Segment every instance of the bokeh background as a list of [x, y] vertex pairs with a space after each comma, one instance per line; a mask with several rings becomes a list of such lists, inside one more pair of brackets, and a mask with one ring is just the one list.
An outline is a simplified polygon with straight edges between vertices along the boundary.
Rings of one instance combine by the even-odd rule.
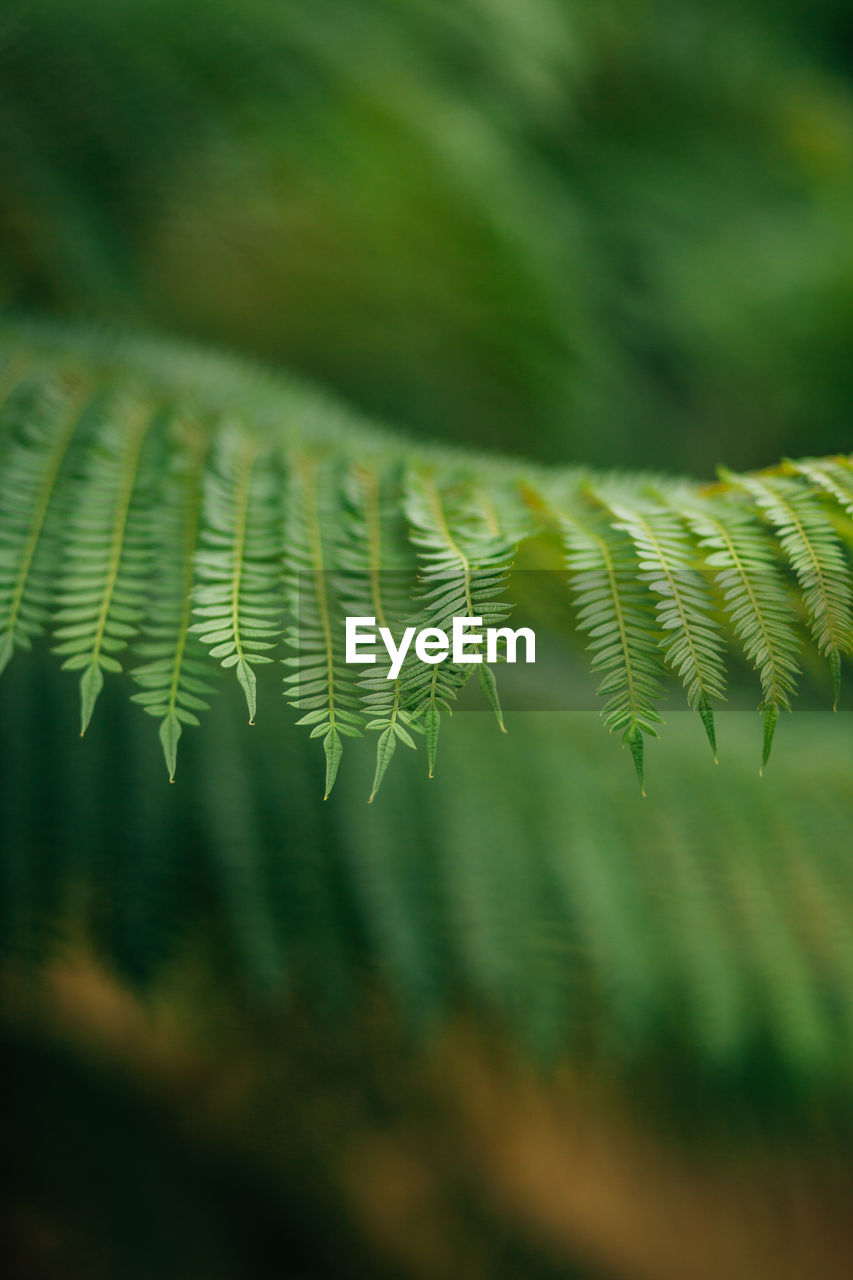
[[[518, 714], [500, 742], [485, 717], [466, 711], [443, 736], [440, 778], [427, 787], [418, 761], [400, 761], [369, 811], [358, 772], [323, 806], [316, 762], [279, 709], [248, 734], [239, 701], [222, 691], [204, 735], [188, 735], [179, 784], [168, 788], [150, 723], [108, 692], [84, 744], [75, 739], [75, 683], [37, 655], [17, 660], [0, 685], [0, 1033], [3, 1053], [0, 1262], [14, 1280], [251, 1280], [255, 1277], [731, 1278], [849, 1276], [853, 1025], [853, 728], [846, 713], [800, 712], [783, 724], [768, 777], [758, 781], [759, 719], [739, 711], [721, 715], [722, 766], [712, 769], [698, 724], [676, 711], [652, 760], [651, 798], [641, 801], [626, 762], [592, 713]], [[753, 468], [787, 455], [850, 451], [853, 384], [853, 14], [841, 0], [668, 0], [37, 0], [0, 5], [0, 303], [5, 311], [172, 334], [300, 372], [403, 433], [556, 462], [667, 469], [710, 478], [717, 463]]]

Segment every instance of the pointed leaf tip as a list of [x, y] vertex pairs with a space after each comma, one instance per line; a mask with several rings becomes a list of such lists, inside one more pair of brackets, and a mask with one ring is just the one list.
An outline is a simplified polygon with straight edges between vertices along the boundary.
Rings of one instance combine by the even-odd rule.
[[428, 762], [428, 777], [433, 779], [437, 755], [437, 745], [440, 726], [440, 712], [433, 701], [427, 708], [424, 717], [424, 726], [426, 739]]
[[841, 688], [841, 656], [838, 648], [830, 648], [828, 655], [832, 683], [833, 697], [833, 711], [837, 710]]
[[256, 714], [256, 678], [253, 668], [243, 657], [235, 668], [238, 681], [245, 694], [249, 716], [249, 723], [253, 725]]
[[478, 677], [480, 686], [487, 700], [495, 715], [500, 731], [506, 733], [497, 687], [495, 676], [492, 669], [483, 661], [478, 668]]
[[763, 741], [762, 762], [759, 776], [763, 776], [763, 771], [767, 764], [770, 757], [775, 730], [778, 720], [779, 710], [778, 705], [774, 704], [765, 710]]
[[80, 679], [81, 713], [81, 730], [80, 737], [84, 736], [90, 722], [97, 699], [103, 687], [103, 673], [97, 662], [87, 667]]
[[397, 739], [393, 725], [390, 725], [382, 732], [377, 742], [376, 766], [369, 803], [372, 802], [380, 787], [386, 771], [395, 751]]
[[333, 788], [342, 754], [342, 744], [340, 736], [336, 728], [332, 726], [326, 734], [323, 740], [323, 744], [326, 761], [326, 775], [324, 800], [327, 800]]
[[627, 745], [630, 749], [642, 795], [646, 795], [644, 783], [644, 747], [642, 731], [635, 725], [631, 725], [625, 732], [623, 739], [623, 745]]
[[182, 731], [181, 723], [176, 714], [172, 712], [164, 717], [160, 724], [159, 735], [169, 776], [169, 781], [174, 782], [177, 759], [177, 747]]
[[714, 758], [714, 762], [717, 763], [717, 749], [714, 714], [710, 703], [707, 697], [703, 696], [698, 703], [697, 709], [707, 736]]

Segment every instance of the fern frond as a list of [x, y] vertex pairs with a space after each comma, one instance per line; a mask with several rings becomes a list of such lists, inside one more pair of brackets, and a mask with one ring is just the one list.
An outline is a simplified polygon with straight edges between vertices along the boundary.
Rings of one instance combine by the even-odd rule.
[[[401, 472], [398, 465], [389, 471], [357, 464], [345, 478], [346, 509], [341, 546], [338, 551], [341, 605], [348, 616], [374, 616], [377, 628], [387, 629], [399, 646], [411, 608], [415, 576], [415, 559], [401, 505]], [[374, 800], [399, 742], [415, 750], [412, 733], [423, 731], [405, 706], [402, 670], [394, 680], [390, 676], [391, 662], [386, 645], [380, 642], [371, 650], [366, 644], [363, 651], [374, 658], [357, 682], [369, 731], [378, 732], [375, 773], [368, 802]]]
[[721, 595], [732, 629], [745, 655], [760, 677], [763, 696], [760, 709], [765, 712], [762, 769], [768, 761], [779, 713], [790, 708], [790, 697], [796, 686], [800, 642], [773, 545], [748, 509], [726, 497], [703, 498], [672, 494], [671, 500], [698, 539]]
[[63, 669], [81, 670], [81, 737], [85, 732], [103, 685], [103, 673], [123, 670], [117, 656], [138, 632], [148, 591], [151, 550], [149, 504], [158, 469], [150, 458], [145, 466], [142, 454], [156, 415], [151, 403], [129, 390], [108, 398], [98, 411], [98, 419], [82, 471], [70, 490], [68, 526], [63, 535], [64, 559], [60, 575], [59, 608], [54, 618], [55, 652], [64, 657]]
[[851, 650], [853, 618], [851, 611], [850, 574], [841, 543], [821, 502], [801, 482], [781, 476], [737, 476], [730, 479], [748, 492], [777, 532], [781, 546], [798, 581], [814, 638], [819, 650], [829, 661], [835, 707], [840, 694], [841, 657]]
[[288, 703], [304, 713], [296, 723], [312, 727], [310, 737], [322, 737], [326, 763], [325, 800], [334, 786], [343, 750], [342, 737], [361, 737], [364, 722], [355, 688], [355, 672], [344, 662], [340, 608], [335, 589], [335, 536], [340, 520], [341, 498], [334, 469], [312, 457], [304, 456], [292, 460], [285, 528], [285, 582], [290, 612], [297, 621], [287, 630], [287, 642], [297, 653], [283, 662], [293, 669], [285, 678]]
[[683, 682], [690, 706], [699, 713], [716, 761], [717, 751], [712, 701], [725, 699], [725, 675], [722, 631], [714, 615], [713, 601], [707, 583], [697, 567], [697, 553], [685, 527], [675, 514], [654, 503], [623, 494], [607, 503], [618, 523], [614, 527], [628, 533], [636, 549], [639, 575], [657, 599], [655, 606], [658, 624], [663, 634], [660, 642], [667, 665]]
[[[712, 488], [647, 476], [595, 476], [413, 446], [376, 430], [309, 390], [219, 359], [149, 342], [75, 337], [62, 330], [19, 327], [0, 337], [0, 666], [49, 624], [66, 666], [80, 672], [84, 732], [107, 672], [121, 671], [118, 655], [139, 638], [136, 701], [157, 718], [169, 776], [174, 777], [179, 734], [207, 704], [206, 663], [234, 668], [253, 719], [256, 707], [256, 667], [273, 661], [289, 605], [287, 697], [326, 749], [326, 795], [334, 783], [345, 737], [377, 733], [374, 796], [398, 744], [425, 733], [429, 774], [434, 774], [441, 715], [450, 712], [474, 664], [421, 661], [412, 647], [395, 681], [383, 646], [371, 671], [345, 663], [345, 613], [374, 615], [398, 642], [406, 628], [452, 630], [452, 619], [466, 615], [494, 628], [511, 612], [503, 593], [518, 544], [528, 538], [534, 554], [556, 555], [546, 536], [560, 532], [581, 628], [588, 636], [607, 722], [630, 748], [642, 784], [644, 741], [661, 721], [655, 705], [668, 668], [680, 678], [714, 745], [712, 701], [724, 695], [722, 638], [733, 635], [761, 680], [766, 764], [780, 712], [789, 708], [797, 677], [802, 611], [818, 650], [829, 658], [837, 690], [841, 656], [851, 650], [851, 613], [846, 516], [853, 510], [850, 460], [841, 457], [784, 463], [777, 471], [722, 479]], [[494, 674], [486, 662], [476, 664], [480, 684], [503, 728]]]
[[[412, 622], [418, 629], [435, 628], [449, 633], [454, 617], [479, 617], [484, 627], [496, 626], [509, 615], [509, 606], [501, 597], [516, 548], [515, 541], [501, 530], [496, 513], [490, 509], [488, 516], [471, 501], [471, 487], [457, 484], [443, 491], [433, 475], [425, 471], [411, 471], [406, 480], [405, 509], [420, 564], [418, 602], [420, 607]], [[434, 777], [441, 711], [451, 714], [453, 701], [471, 673], [471, 667], [447, 660], [428, 666], [413, 659], [403, 671], [406, 705], [415, 721], [422, 723], [426, 737], [429, 776]], [[480, 686], [494, 712], [501, 731], [505, 732], [494, 675], [484, 660], [477, 665]]]
[[601, 713], [609, 730], [622, 733], [622, 742], [629, 747], [644, 796], [644, 734], [658, 736], [656, 726], [663, 721], [654, 704], [662, 694], [663, 665], [652, 602], [646, 585], [639, 575], [639, 564], [631, 539], [621, 530], [613, 527], [602, 513], [577, 501], [560, 507], [558, 514], [579, 628], [589, 634], [593, 671], [604, 674], [596, 692], [607, 700]]
[[34, 637], [42, 632], [49, 617], [50, 593], [55, 570], [58, 509], [53, 500], [74, 433], [90, 393], [85, 385], [71, 376], [50, 381], [36, 390], [34, 397], [26, 397], [14, 415], [13, 435], [3, 457], [4, 484], [0, 493], [0, 532], [3, 536], [0, 551], [0, 673], [7, 666], [16, 648], [30, 648]]
[[223, 668], [233, 668], [245, 696], [251, 725], [256, 716], [256, 685], [255, 666], [273, 662], [270, 652], [281, 634], [279, 544], [281, 479], [274, 452], [261, 450], [256, 437], [230, 422], [220, 434], [211, 464], [205, 476], [200, 545], [194, 561], [198, 580], [194, 593], [192, 630]]
[[204, 678], [207, 666], [202, 642], [190, 633], [195, 560], [200, 534], [203, 470], [209, 442], [207, 433], [195, 422], [185, 421], [176, 433], [181, 446], [173, 452], [161, 506], [152, 519], [151, 539], [155, 552], [155, 576], [142, 641], [135, 646], [135, 653], [148, 661], [132, 670], [132, 677], [142, 690], [131, 696], [147, 713], [160, 719], [159, 733], [170, 781], [174, 781], [177, 761], [177, 748], [183, 725], [199, 725], [195, 712], [209, 709], [203, 698], [214, 690]]

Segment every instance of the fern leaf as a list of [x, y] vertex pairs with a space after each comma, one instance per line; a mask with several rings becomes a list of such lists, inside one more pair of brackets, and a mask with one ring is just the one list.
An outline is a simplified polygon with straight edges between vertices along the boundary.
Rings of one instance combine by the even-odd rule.
[[49, 616], [50, 593], [56, 558], [57, 508], [52, 504], [71, 440], [88, 398], [88, 388], [74, 379], [52, 380], [38, 390], [34, 398], [26, 398], [16, 418], [17, 429], [3, 458], [4, 485], [0, 494], [0, 530], [3, 544], [0, 553], [0, 673], [6, 667], [16, 648], [30, 648], [34, 637], [42, 632]]
[[224, 669], [233, 668], [246, 699], [250, 725], [256, 714], [256, 666], [274, 661], [270, 654], [282, 632], [279, 575], [280, 480], [273, 453], [261, 451], [255, 438], [232, 423], [223, 428], [205, 477], [200, 546], [195, 558], [198, 582], [195, 588], [193, 614], [197, 620], [190, 628]]
[[137, 633], [147, 596], [150, 561], [150, 523], [148, 505], [156, 467], [143, 465], [143, 450], [155, 415], [150, 404], [131, 391], [112, 398], [102, 407], [81, 475], [70, 493], [68, 527], [64, 535], [64, 562], [60, 576], [59, 609], [54, 618], [55, 651], [64, 657], [63, 669], [80, 670], [81, 736], [85, 733], [102, 686], [104, 672], [121, 672], [117, 656]]
[[643, 795], [644, 791], [644, 735], [658, 736], [656, 726], [663, 721], [654, 704], [662, 693], [663, 661], [648, 589], [638, 574], [638, 564], [633, 544], [625, 532], [614, 528], [603, 515], [578, 503], [562, 508], [558, 514], [577, 615], [577, 626], [591, 637], [588, 648], [592, 655], [592, 670], [603, 674], [597, 693], [607, 699], [602, 714], [609, 730], [622, 733], [622, 744], [629, 747]]
[[[411, 608], [416, 565], [402, 513], [399, 466], [385, 472], [359, 464], [346, 476], [345, 491], [347, 506], [338, 558], [341, 602], [346, 615], [375, 617], [377, 627], [385, 629], [399, 646]], [[391, 663], [386, 645], [379, 641], [371, 651], [366, 645], [363, 652], [374, 659], [357, 681], [368, 729], [378, 732], [376, 766], [368, 803], [374, 800], [399, 742], [414, 749], [413, 732], [423, 732], [403, 703], [404, 687], [402, 672], [394, 679], [390, 678]]]
[[706, 563], [713, 573], [734, 633], [747, 659], [759, 675], [763, 694], [761, 706], [765, 719], [762, 759], [762, 770], [767, 764], [780, 711], [790, 709], [790, 696], [795, 689], [800, 645], [793, 616], [771, 542], [748, 509], [726, 497], [684, 499], [674, 494], [673, 504], [683, 515], [705, 553]]
[[340, 494], [329, 467], [310, 457], [297, 457], [291, 470], [285, 530], [285, 581], [290, 611], [296, 621], [287, 631], [287, 644], [297, 652], [284, 662], [293, 669], [284, 679], [289, 704], [304, 713], [296, 724], [311, 726], [311, 737], [322, 737], [326, 761], [325, 800], [334, 786], [343, 750], [343, 737], [360, 737], [363, 721], [355, 688], [355, 672], [343, 660], [339, 604], [335, 590], [335, 541], [330, 535], [340, 517]]
[[[432, 474], [415, 470], [407, 475], [405, 508], [420, 565], [419, 613], [412, 620], [418, 629], [435, 628], [450, 632], [453, 617], [479, 617], [484, 627], [495, 626], [508, 616], [509, 606], [501, 598], [517, 542], [501, 528], [495, 512], [489, 520], [471, 499], [471, 488], [464, 483], [443, 493]], [[429, 777], [434, 776], [441, 711], [450, 715], [453, 701], [471, 673], [471, 667], [447, 660], [430, 666], [413, 659], [403, 669], [406, 706], [415, 722], [422, 722], [426, 737]], [[505, 730], [493, 674], [484, 661], [477, 665], [480, 684], [494, 712], [501, 731]]]
[[667, 665], [682, 680], [691, 707], [699, 713], [716, 761], [717, 753], [712, 701], [725, 699], [725, 675], [722, 632], [713, 615], [713, 600], [705, 580], [696, 567], [696, 552], [684, 526], [675, 514], [649, 502], [632, 501], [625, 495], [608, 503], [618, 522], [614, 527], [623, 530], [630, 536], [637, 553], [639, 575], [658, 599], [655, 606], [659, 626], [664, 634], [660, 642]]
[[209, 709], [203, 698], [213, 691], [204, 678], [207, 666], [201, 641], [190, 633], [195, 557], [199, 541], [203, 473], [208, 444], [207, 434], [195, 423], [185, 422], [177, 433], [162, 504], [152, 521], [152, 544], [156, 548], [154, 585], [144, 628], [144, 640], [135, 647], [137, 655], [148, 660], [131, 672], [141, 691], [132, 697], [147, 713], [160, 719], [159, 734], [170, 781], [174, 781], [177, 762], [177, 749], [183, 725], [199, 725], [195, 712]]
[[829, 660], [833, 689], [833, 700], [836, 708], [840, 692], [841, 656], [851, 650], [851, 595], [848, 566], [839, 539], [821, 502], [798, 481], [782, 476], [741, 476], [730, 478], [750, 494], [778, 535], [781, 546], [798, 581], [814, 638], [819, 650]]
[[[667, 666], [679, 674], [713, 744], [712, 700], [724, 694], [720, 623], [734, 636], [761, 680], [766, 764], [781, 710], [788, 709], [797, 679], [798, 605], [805, 611], [817, 649], [828, 657], [837, 690], [841, 659], [851, 648], [851, 594], [840, 510], [853, 514], [853, 464], [843, 457], [786, 462], [776, 472], [724, 479], [712, 488], [645, 477], [601, 477], [596, 508], [578, 471], [525, 469], [513, 461], [421, 451], [373, 430], [310, 392], [201, 355], [144, 342], [68, 336], [21, 326], [0, 337], [0, 666], [49, 622], [66, 667], [79, 671], [84, 732], [107, 673], [121, 670], [118, 655], [141, 633], [135, 700], [160, 720], [160, 739], [171, 778], [181, 732], [206, 706], [205, 659], [235, 670], [254, 718], [257, 665], [272, 662], [287, 597], [294, 611], [286, 692], [325, 747], [327, 795], [335, 781], [345, 737], [376, 733], [375, 795], [399, 745], [423, 732], [430, 775], [435, 767], [442, 713], [449, 713], [474, 664], [424, 662], [411, 652], [394, 681], [379, 663], [359, 678], [343, 659], [343, 611], [371, 614], [396, 637], [408, 626], [452, 631], [452, 619], [465, 614], [493, 627], [510, 613], [503, 593], [517, 543], [530, 537], [535, 551], [554, 554], [536, 535], [554, 526], [549, 494], [570, 495], [557, 514], [580, 616], [601, 682], [605, 719], [630, 749], [642, 784], [644, 741], [660, 721], [655, 704]], [[494, 672], [477, 663], [481, 689], [503, 725]], [[285, 552], [281, 547], [283, 474], [291, 452]], [[714, 578], [710, 596], [702, 569]]]

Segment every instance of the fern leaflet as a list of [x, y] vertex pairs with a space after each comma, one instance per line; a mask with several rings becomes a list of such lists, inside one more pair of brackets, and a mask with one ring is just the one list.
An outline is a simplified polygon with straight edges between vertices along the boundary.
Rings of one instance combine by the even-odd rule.
[[222, 431], [205, 479], [200, 546], [194, 560], [198, 581], [194, 591], [194, 622], [190, 628], [225, 669], [233, 668], [246, 699], [250, 725], [256, 714], [256, 666], [274, 661], [269, 654], [281, 632], [281, 605], [277, 596], [280, 578], [278, 537], [280, 480], [274, 456], [260, 451], [257, 440], [232, 423]]
[[747, 659], [759, 674], [763, 695], [760, 709], [764, 712], [762, 769], [768, 762], [780, 710], [789, 709], [798, 669], [799, 639], [771, 543], [748, 509], [726, 498], [687, 498], [674, 493], [671, 501], [681, 512], [705, 553], [707, 566], [712, 570], [733, 630]]
[[841, 656], [851, 649], [851, 595], [848, 568], [841, 545], [826, 511], [818, 499], [798, 481], [779, 476], [742, 476], [735, 479], [753, 498], [777, 533], [783, 550], [798, 580], [814, 638], [819, 650], [829, 661], [835, 707], [840, 694]]
[[725, 699], [725, 671], [722, 657], [723, 643], [721, 630], [713, 615], [713, 601], [705, 580], [696, 567], [697, 557], [686, 530], [675, 514], [641, 499], [632, 501], [626, 494], [608, 504], [618, 522], [614, 527], [625, 531], [631, 538], [637, 552], [639, 574], [657, 598], [655, 607], [659, 626], [663, 634], [660, 642], [666, 662], [684, 684], [690, 706], [699, 713], [716, 760], [716, 740], [712, 699]]
[[[405, 509], [420, 564], [418, 603], [421, 609], [412, 622], [419, 629], [433, 628], [449, 633], [454, 617], [478, 617], [486, 628], [498, 624], [509, 615], [509, 605], [500, 598], [517, 543], [494, 522], [491, 526], [471, 500], [470, 486], [457, 484], [443, 493], [432, 474], [416, 471], [407, 475]], [[470, 667], [448, 660], [430, 665], [410, 657], [402, 672], [406, 704], [414, 721], [422, 723], [426, 738], [429, 776], [434, 776], [441, 711], [451, 714], [452, 703], [470, 674]], [[484, 660], [477, 667], [481, 687], [494, 712], [501, 731], [505, 732], [494, 675]]]
[[144, 613], [150, 565], [150, 522], [146, 513], [156, 468], [143, 466], [143, 449], [155, 416], [151, 404], [129, 391], [108, 400], [100, 409], [92, 443], [81, 475], [72, 487], [63, 567], [60, 576], [59, 609], [54, 618], [55, 652], [65, 657], [63, 669], [81, 670], [81, 737], [85, 732], [103, 685], [103, 673], [122, 671], [117, 656], [136, 634]]
[[190, 633], [195, 556], [199, 538], [203, 471], [208, 442], [206, 434], [196, 423], [185, 422], [178, 433], [183, 447], [173, 453], [162, 503], [153, 522], [152, 542], [156, 549], [156, 573], [142, 641], [136, 647], [136, 653], [148, 661], [132, 670], [133, 679], [142, 689], [131, 697], [149, 714], [160, 719], [159, 733], [170, 781], [174, 781], [177, 761], [177, 748], [184, 724], [199, 725], [195, 712], [209, 709], [203, 698], [213, 690], [203, 678], [206, 671], [202, 643]]
[[[415, 572], [414, 555], [406, 536], [407, 532], [400, 502], [400, 468], [382, 471], [357, 464], [346, 477], [345, 492], [347, 507], [339, 555], [341, 601], [347, 615], [375, 617], [377, 627], [386, 629], [399, 645], [411, 604]], [[391, 661], [385, 643], [377, 643], [373, 650], [363, 649], [375, 660], [357, 680], [367, 722], [365, 729], [378, 732], [375, 773], [368, 802], [374, 800], [399, 742], [415, 750], [412, 733], [423, 731], [403, 704], [404, 692], [402, 672], [394, 679], [390, 678]]]
[[311, 726], [310, 737], [322, 737], [326, 763], [325, 800], [334, 786], [343, 750], [342, 737], [360, 737], [364, 717], [360, 714], [353, 669], [343, 663], [339, 609], [334, 590], [334, 545], [325, 530], [336, 529], [341, 498], [328, 466], [311, 457], [296, 458], [291, 470], [285, 531], [285, 578], [290, 611], [296, 621], [287, 632], [287, 643], [297, 653], [283, 662], [294, 669], [285, 677], [286, 695], [290, 704], [304, 713], [296, 724]]
[[603, 515], [577, 503], [558, 512], [579, 627], [590, 636], [589, 651], [593, 654], [592, 670], [604, 674], [596, 692], [607, 699], [602, 712], [606, 726], [613, 732], [622, 732], [622, 742], [630, 749], [643, 796], [644, 788], [644, 734], [658, 736], [656, 726], [663, 722], [653, 703], [661, 696], [662, 657], [649, 595], [639, 573], [633, 542], [620, 530], [614, 529]]

